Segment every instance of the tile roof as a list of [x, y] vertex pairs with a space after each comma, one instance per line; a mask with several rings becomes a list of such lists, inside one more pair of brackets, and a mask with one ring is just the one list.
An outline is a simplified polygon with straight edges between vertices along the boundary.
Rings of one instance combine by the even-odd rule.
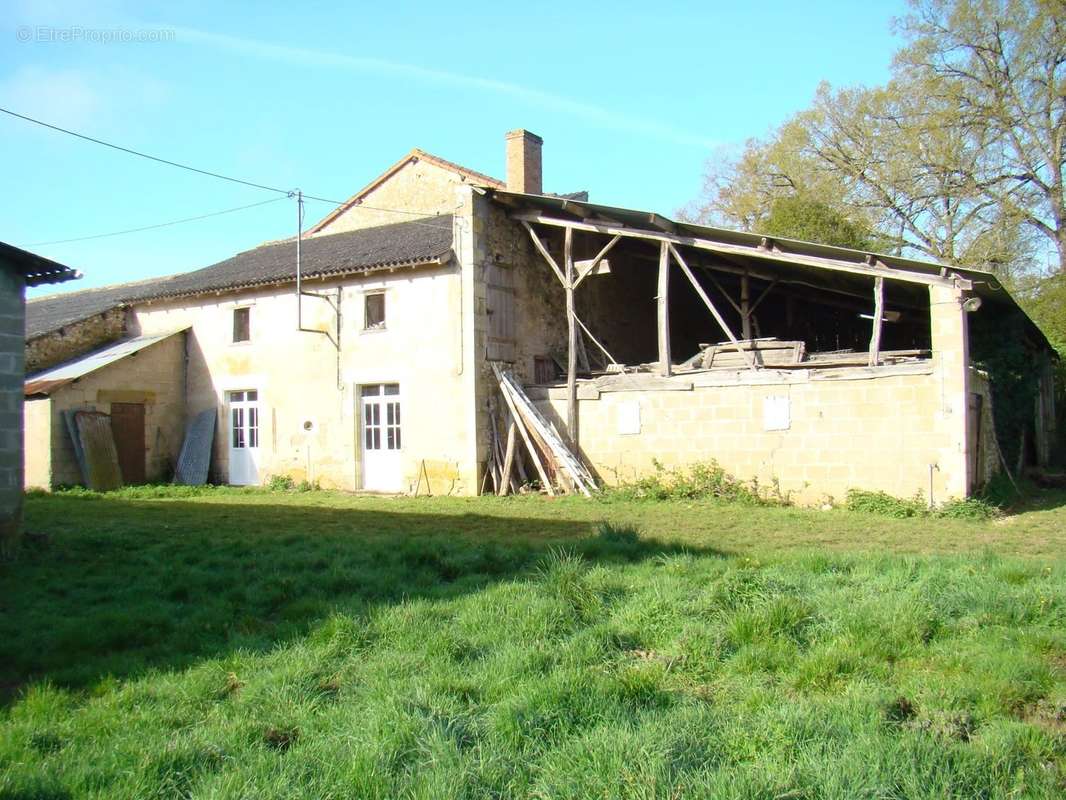
[[[288, 282], [295, 279], [296, 240], [289, 240], [258, 247], [199, 270], [151, 280], [109, 286], [30, 300], [26, 308], [26, 336], [30, 338], [43, 335], [114, 308], [154, 299], [188, 296], [204, 293]], [[446, 255], [452, 247], [452, 216], [443, 215], [342, 233], [317, 236], [303, 240], [301, 253], [302, 273], [306, 279], [429, 263]]]

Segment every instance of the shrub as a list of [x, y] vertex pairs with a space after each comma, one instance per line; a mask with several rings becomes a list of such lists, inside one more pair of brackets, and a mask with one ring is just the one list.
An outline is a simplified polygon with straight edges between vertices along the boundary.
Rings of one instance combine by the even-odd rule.
[[899, 518], [922, 517], [930, 514], [930, 510], [921, 492], [909, 499], [898, 498], [881, 491], [868, 491], [853, 489], [847, 492], [846, 508], [850, 511], [855, 511]]
[[290, 476], [284, 475], [272, 475], [267, 482], [267, 488], [271, 491], [293, 491], [296, 487], [294, 481]]
[[653, 460], [654, 474], [620, 484], [606, 492], [607, 497], [629, 500], [674, 500], [715, 499], [752, 505], [768, 505], [787, 504], [787, 498], [782, 496], [776, 484], [769, 490], [762, 489], [756, 480], [746, 482], [733, 476], [714, 460], [694, 464], [684, 467], [668, 469], [658, 460]]
[[997, 505], [982, 497], [977, 497], [950, 501], [938, 508], [929, 508], [921, 491], [911, 499], [898, 498], [881, 491], [866, 491], [853, 489], [848, 491], [846, 506], [847, 510], [899, 518], [923, 517], [986, 520], [999, 515], [1001, 511]]

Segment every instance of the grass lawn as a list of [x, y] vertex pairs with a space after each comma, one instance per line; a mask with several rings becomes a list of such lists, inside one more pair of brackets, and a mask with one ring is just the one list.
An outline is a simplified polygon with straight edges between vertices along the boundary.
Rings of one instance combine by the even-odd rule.
[[109, 495], [32, 496], [27, 500], [27, 528], [49, 536], [28, 543], [18, 561], [0, 565], [0, 800], [80, 798], [760, 798], [1063, 797], [1066, 792], [1066, 496], [1001, 520], [893, 519], [860, 514], [675, 501], [656, 503], [537, 498], [400, 499], [219, 489], [192, 491], [146, 488]]

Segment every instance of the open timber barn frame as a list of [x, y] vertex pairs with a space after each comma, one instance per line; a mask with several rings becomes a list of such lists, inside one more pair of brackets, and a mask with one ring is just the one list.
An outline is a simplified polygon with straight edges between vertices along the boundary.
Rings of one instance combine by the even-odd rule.
[[1050, 345], [990, 273], [852, 250], [676, 222], [656, 214], [556, 198], [492, 190], [492, 198], [526, 237], [536, 257], [549, 271], [567, 328], [554, 376], [540, 370], [525, 389], [547, 419], [552, 420], [604, 482], [639, 479], [660, 464], [674, 468], [715, 460], [736, 476], [770, 484], [802, 503], [842, 497], [849, 488], [879, 489], [901, 497], [921, 493], [932, 503], [973, 494], [1001, 467], [993, 423], [989, 377], [970, 363], [970, 322], [998, 326], [1008, 315], [1020, 320], [1027, 347], [1046, 364], [1034, 414], [1034, 462], [1046, 463], [1054, 436]]
[[[973, 365], [988, 367], [1000, 398], [1014, 376], [988, 357], [987, 341], [1008, 343], [1008, 355], [1027, 361], [1025, 390], [994, 409], [1026, 433], [1002, 437], [1013, 464], [1046, 464], [1054, 435], [1050, 348], [1034, 325], [987, 273], [681, 223], [653, 213], [591, 204], [585, 191], [548, 195], [542, 184], [541, 137], [520, 129], [505, 134], [506, 183], [415, 149], [298, 237], [277, 239], [191, 272], [33, 299], [26, 311], [26, 473], [28, 485], [48, 488], [85, 478], [67, 419], [82, 412], [118, 420], [122, 480], [161, 480], [173, 470], [188, 432], [214, 418], [206, 480], [257, 485], [281, 476], [344, 490], [471, 495], [491, 489], [502, 494], [536, 482], [548, 493], [639, 480], [664, 467], [682, 469], [714, 461], [739, 479], [775, 487], [798, 503], [819, 503], [857, 488], [940, 502], [969, 494], [999, 467], [989, 377]], [[1031, 365], [1043, 365], [1045, 379], [1034, 409]], [[403, 209], [400, 221], [382, 209]]]

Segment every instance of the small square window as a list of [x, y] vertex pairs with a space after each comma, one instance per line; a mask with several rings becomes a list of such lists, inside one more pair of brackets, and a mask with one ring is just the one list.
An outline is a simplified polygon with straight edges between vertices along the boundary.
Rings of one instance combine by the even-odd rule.
[[233, 330], [232, 341], [235, 343], [250, 341], [250, 308], [246, 307], [233, 310]]
[[385, 293], [373, 293], [365, 295], [365, 320], [364, 329], [368, 330], [377, 329], [381, 329], [385, 327]]

